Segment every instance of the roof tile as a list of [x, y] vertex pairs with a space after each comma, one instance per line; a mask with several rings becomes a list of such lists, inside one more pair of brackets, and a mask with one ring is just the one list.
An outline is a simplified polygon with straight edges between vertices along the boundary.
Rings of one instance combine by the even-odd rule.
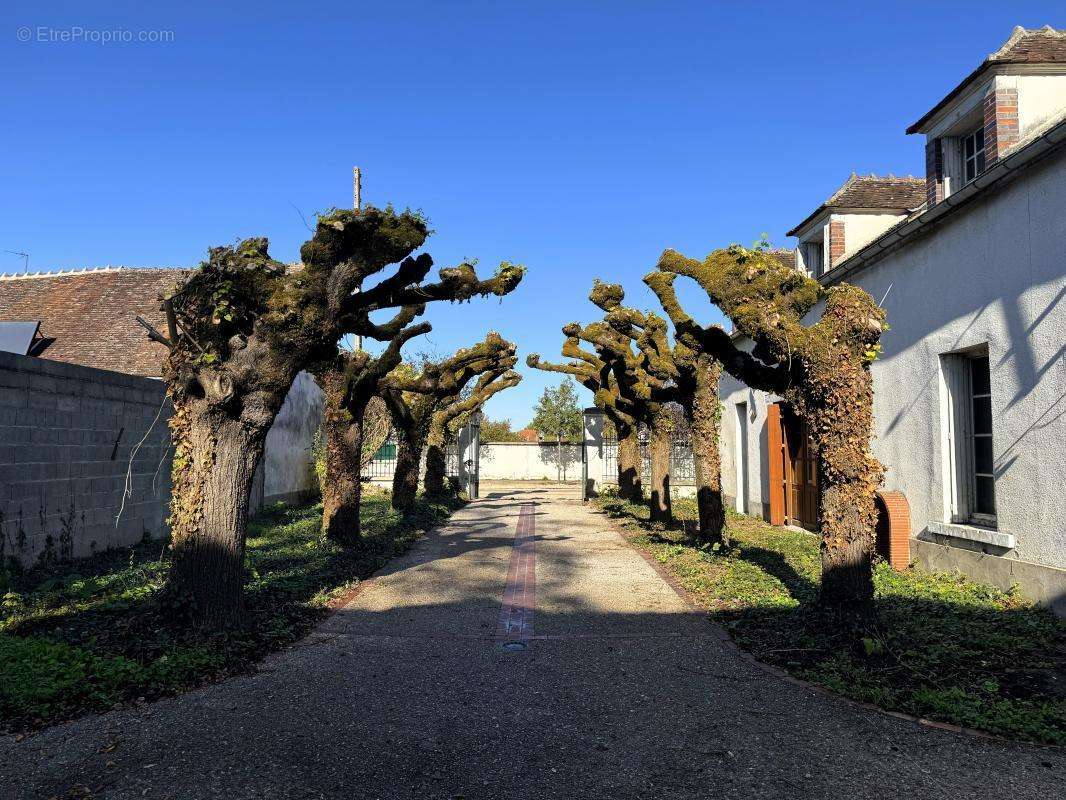
[[44, 358], [130, 374], [153, 377], [161, 376], [165, 347], [149, 340], [144, 330], [134, 319], [139, 315], [161, 330], [166, 325], [158, 297], [173, 287], [185, 275], [186, 269], [109, 268], [97, 270], [21, 275], [0, 275], [0, 320], [40, 320], [40, 336], [53, 340], [39, 353]]

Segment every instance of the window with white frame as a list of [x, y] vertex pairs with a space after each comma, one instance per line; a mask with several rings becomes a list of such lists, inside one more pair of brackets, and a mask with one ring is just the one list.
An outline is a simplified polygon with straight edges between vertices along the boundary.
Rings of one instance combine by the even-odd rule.
[[978, 127], [977, 129], [962, 137], [962, 148], [963, 184], [967, 184], [983, 172], [985, 168], [985, 154], [984, 127]]
[[991, 394], [990, 365], [987, 347], [941, 356], [944, 398], [945, 483], [949, 521], [996, 527], [996, 513], [992, 409]]
[[821, 276], [823, 272], [823, 244], [820, 240], [816, 242], [805, 242], [801, 244], [803, 263], [805, 268], [810, 276], [816, 278]]

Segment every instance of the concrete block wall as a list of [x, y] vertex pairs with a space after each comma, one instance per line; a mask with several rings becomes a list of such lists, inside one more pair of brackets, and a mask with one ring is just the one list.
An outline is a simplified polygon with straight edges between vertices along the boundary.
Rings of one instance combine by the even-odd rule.
[[79, 557], [104, 549], [136, 543], [146, 536], [165, 537], [170, 491], [169, 403], [165, 403], [162, 381], [65, 363], [0, 352], [0, 534], [4, 554], [29, 565], [50, 548], [60, 557]]

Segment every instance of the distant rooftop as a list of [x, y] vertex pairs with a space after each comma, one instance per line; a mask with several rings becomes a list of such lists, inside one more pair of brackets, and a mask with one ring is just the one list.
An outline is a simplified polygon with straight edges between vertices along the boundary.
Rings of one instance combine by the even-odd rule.
[[805, 226], [828, 210], [839, 209], [872, 209], [903, 212], [912, 210], [922, 205], [926, 199], [926, 184], [924, 178], [869, 175], [860, 176], [853, 173], [850, 178], [813, 212], [799, 224], [786, 234], [792, 237]]
[[39, 344], [32, 350], [39, 357], [136, 375], [156, 377], [161, 375], [165, 347], [149, 340], [144, 329], [134, 320], [138, 314], [160, 329], [166, 325], [158, 298], [176, 284], [187, 271], [176, 268], [147, 268], [108, 267], [94, 269], [0, 275], [0, 321], [40, 321]]
[[998, 50], [991, 54], [971, 73], [919, 120], [907, 128], [907, 134], [919, 133], [923, 125], [961, 93], [973, 81], [989, 70], [997, 66], [1011, 64], [1066, 64], [1066, 30], [1053, 29], [1050, 25], [1037, 29], [1028, 29], [1018, 26], [1013, 31], [1007, 41]]

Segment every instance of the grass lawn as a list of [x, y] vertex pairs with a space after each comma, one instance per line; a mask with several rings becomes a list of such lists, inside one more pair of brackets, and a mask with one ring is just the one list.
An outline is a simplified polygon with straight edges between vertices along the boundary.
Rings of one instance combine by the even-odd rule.
[[[819, 542], [815, 536], [769, 525], [756, 518], [731, 516], [728, 525], [729, 547], [718, 553], [696, 547], [682, 530], [650, 526], [647, 508], [607, 496], [596, 501], [608, 515], [622, 519], [628, 538], [662, 563], [729, 632], [737, 643], [760, 660], [856, 700], [934, 720], [965, 726], [1012, 738], [1066, 745], [1066, 624], [1044, 609], [1036, 608], [1016, 594], [980, 584], [956, 574], [933, 574], [911, 570], [902, 573], [881, 562], [875, 568], [876, 598], [873, 615], [863, 619], [843, 618], [816, 605], [820, 571]], [[695, 502], [679, 500], [674, 507], [677, 518], [696, 520]]]
[[362, 514], [364, 537], [359, 547], [347, 550], [320, 540], [322, 505], [271, 508], [251, 523], [247, 544], [246, 623], [241, 630], [217, 635], [189, 629], [176, 624], [154, 601], [155, 592], [163, 585], [168, 567], [166, 544], [154, 542], [24, 574], [0, 573], [0, 679], [0, 729], [27, 729], [128, 702], [170, 694], [249, 669], [263, 655], [298, 640], [328, 613], [329, 604], [392, 558], [405, 551], [420, 532], [444, 520], [457, 505], [423, 500], [405, 516], [391, 510], [387, 495], [365, 496]]

